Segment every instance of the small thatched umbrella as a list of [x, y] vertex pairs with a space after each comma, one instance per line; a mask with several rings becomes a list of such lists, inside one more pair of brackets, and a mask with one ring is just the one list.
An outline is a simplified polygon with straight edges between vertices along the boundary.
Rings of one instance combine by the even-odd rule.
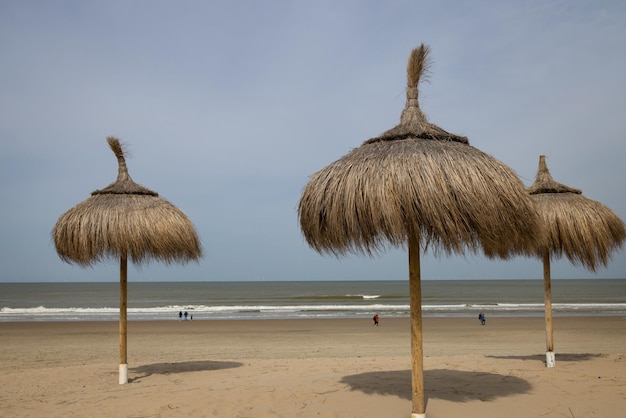
[[350, 252], [372, 255], [384, 249], [387, 243], [398, 248], [408, 244], [413, 372], [412, 381], [413, 417], [424, 416], [422, 332], [420, 273], [420, 245], [425, 251], [429, 247], [438, 252], [463, 254], [466, 248], [475, 253], [481, 249], [487, 257], [506, 258], [517, 253], [529, 253], [537, 243], [540, 222], [530, 198], [518, 177], [503, 163], [469, 145], [467, 138], [452, 134], [428, 122], [418, 105], [418, 84], [426, 69], [428, 48], [423, 45], [413, 50], [408, 63], [408, 81], [406, 105], [401, 117], [400, 124], [378, 137], [370, 139], [337, 161], [313, 175], [303, 191], [298, 210], [301, 229], [309, 245], [321, 253], [340, 255]]
[[600, 266], [606, 266], [612, 251], [621, 247], [626, 235], [625, 225], [618, 216], [606, 206], [583, 196], [581, 191], [556, 182], [550, 174], [545, 161], [545, 156], [540, 156], [538, 172], [535, 181], [528, 189], [545, 224], [546, 238], [545, 244], [540, 248], [539, 255], [543, 261], [545, 300], [546, 345], [546, 367], [554, 367], [555, 360], [553, 336], [550, 258], [559, 258], [564, 255], [574, 264], [583, 266], [593, 272]]
[[91, 197], [80, 203], [60, 216], [52, 232], [53, 238], [58, 255], [65, 262], [88, 266], [104, 259], [120, 259], [120, 352], [119, 383], [124, 384], [128, 382], [127, 352], [126, 348], [127, 336], [127, 258], [137, 264], [141, 264], [152, 258], [168, 263], [176, 261], [183, 262], [200, 259], [201, 255], [201, 245], [193, 225], [184, 213], [154, 192], [134, 182], [128, 174], [122, 147], [118, 139], [108, 136], [107, 141], [117, 158], [119, 166], [117, 181], [103, 189], [92, 192]]

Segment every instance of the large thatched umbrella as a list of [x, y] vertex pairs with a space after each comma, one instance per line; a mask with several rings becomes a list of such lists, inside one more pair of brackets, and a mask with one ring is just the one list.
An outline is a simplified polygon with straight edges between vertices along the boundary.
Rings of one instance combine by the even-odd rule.
[[620, 247], [626, 237], [625, 225], [618, 216], [606, 206], [583, 196], [581, 191], [556, 182], [550, 174], [545, 161], [545, 156], [540, 156], [538, 172], [535, 181], [528, 189], [545, 224], [546, 237], [545, 244], [540, 247], [539, 254], [543, 261], [545, 303], [546, 345], [547, 343], [546, 367], [554, 367], [555, 360], [553, 336], [550, 258], [559, 258], [564, 255], [573, 263], [594, 271], [600, 266], [606, 266], [612, 251]]
[[63, 261], [88, 266], [104, 259], [120, 259], [120, 351], [119, 384], [128, 383], [127, 372], [126, 328], [127, 322], [127, 258], [137, 264], [141, 264], [152, 258], [168, 263], [176, 261], [183, 262], [200, 259], [201, 255], [201, 245], [193, 225], [184, 213], [152, 191], [134, 182], [128, 174], [122, 147], [118, 139], [108, 136], [107, 141], [117, 158], [119, 166], [117, 181], [103, 189], [92, 192], [91, 197], [80, 203], [60, 216], [52, 232], [54, 242], [58, 254]]
[[527, 253], [537, 244], [539, 220], [529, 196], [520, 180], [506, 165], [468, 144], [467, 138], [452, 134], [428, 122], [418, 105], [418, 84], [426, 69], [428, 48], [423, 45], [413, 51], [408, 62], [408, 81], [406, 105], [401, 117], [400, 124], [378, 137], [370, 139], [337, 161], [313, 175], [304, 190], [298, 207], [301, 229], [309, 245], [321, 253], [340, 255], [350, 252], [372, 255], [384, 249], [387, 244], [398, 247], [408, 245], [413, 369], [412, 379], [413, 417], [424, 417], [422, 330], [420, 277], [420, 246], [438, 252], [463, 254], [466, 248], [475, 253], [481, 250], [489, 257], [506, 258], [517, 253]]

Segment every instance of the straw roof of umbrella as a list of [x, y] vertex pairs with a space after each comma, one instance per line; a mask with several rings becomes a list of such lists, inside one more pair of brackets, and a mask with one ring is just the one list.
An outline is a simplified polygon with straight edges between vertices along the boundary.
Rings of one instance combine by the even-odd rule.
[[552, 258], [559, 258], [564, 255], [574, 264], [580, 265], [594, 271], [601, 266], [606, 266], [613, 251], [620, 248], [626, 238], [626, 230], [623, 222], [611, 209], [600, 203], [583, 196], [581, 190], [570, 187], [557, 182], [552, 178], [545, 161], [545, 156], [540, 156], [538, 171], [535, 181], [528, 189], [545, 224], [546, 238], [546, 244]]
[[122, 145], [116, 137], [108, 137], [107, 140], [118, 161], [118, 176], [115, 182], [100, 190], [93, 191], [89, 198], [69, 210], [60, 216], [52, 233], [57, 252], [62, 260], [87, 266], [105, 259], [118, 260], [126, 255], [133, 263], [140, 264], [151, 258], [167, 263], [192, 261], [201, 257], [201, 245], [193, 225], [184, 213], [155, 192], [135, 183], [128, 173]]
[[298, 209], [301, 230], [309, 245], [321, 253], [340, 255], [350, 252], [372, 255], [390, 245], [408, 247], [411, 318], [412, 385], [413, 416], [424, 416], [423, 366], [420, 267], [420, 247], [446, 253], [463, 253], [466, 248], [474, 252], [481, 250], [489, 257], [509, 258], [512, 254], [533, 252], [541, 238], [541, 223], [531, 199], [518, 177], [504, 164], [470, 145], [466, 137], [450, 133], [428, 121], [418, 105], [418, 85], [428, 66], [428, 48], [423, 45], [412, 51], [407, 68], [407, 100], [399, 125], [368, 141], [313, 175], [303, 191]]
[[134, 182], [128, 173], [122, 146], [117, 138], [108, 136], [107, 140], [118, 161], [118, 176], [116, 181], [103, 189], [94, 191], [90, 197], [61, 215], [54, 227], [52, 233], [57, 252], [61, 259], [67, 262], [87, 266], [104, 259], [117, 259], [120, 263], [120, 349], [119, 384], [128, 384], [127, 345], [127, 263], [129, 258], [135, 263], [140, 264], [152, 258], [168, 263], [175, 261], [184, 262], [201, 258], [201, 246], [194, 227], [184, 213], [162, 198], [156, 193]]
[[450, 133], [428, 121], [418, 104], [418, 84], [427, 70], [429, 49], [423, 45], [411, 54], [407, 68], [407, 100], [398, 125], [377, 137], [369, 139], [343, 157], [313, 175], [303, 191], [298, 210], [302, 232], [309, 245], [319, 252], [340, 255], [351, 252], [373, 255], [389, 244], [399, 247], [406, 244], [409, 231], [418, 231], [423, 247], [446, 253], [463, 253], [465, 248], [475, 253], [482, 249], [486, 256], [506, 258], [514, 254], [531, 252], [538, 238], [539, 222], [525, 188], [514, 172], [501, 162], [470, 145], [466, 137]]

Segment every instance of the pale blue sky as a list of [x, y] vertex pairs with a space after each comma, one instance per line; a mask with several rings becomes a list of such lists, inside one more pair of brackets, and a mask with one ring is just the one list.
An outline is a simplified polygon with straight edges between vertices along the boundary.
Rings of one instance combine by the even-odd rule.
[[[431, 74], [420, 95], [422, 108], [434, 124], [468, 137], [472, 145], [508, 164], [528, 187], [533, 181], [540, 155], [545, 155], [554, 180], [582, 190], [585, 196], [605, 204], [626, 220], [625, 167], [626, 3], [622, 1], [314, 1], [64, 1], [0, 0], [0, 118], [2, 215], [0, 219], [0, 281], [118, 281], [117, 262], [102, 263], [86, 269], [64, 263], [57, 256], [49, 233], [61, 214], [116, 179], [117, 164], [104, 139], [111, 134], [126, 142], [131, 155], [127, 161], [131, 177], [184, 210], [197, 227], [206, 255], [198, 264], [166, 266], [156, 263], [129, 271], [129, 280], [306, 280], [405, 279], [408, 275], [406, 251], [398, 248], [371, 259], [351, 254], [340, 259], [320, 255], [308, 247], [300, 232], [296, 210], [301, 191], [311, 174], [398, 123], [404, 100], [406, 62], [411, 50], [423, 42], [432, 48]], [[497, 263], [478, 256], [435, 258], [428, 253], [422, 257], [422, 279], [541, 278], [541, 261], [523, 258]], [[609, 267], [593, 274], [564, 260], [553, 262], [552, 278], [626, 277], [626, 253], [615, 253]]]

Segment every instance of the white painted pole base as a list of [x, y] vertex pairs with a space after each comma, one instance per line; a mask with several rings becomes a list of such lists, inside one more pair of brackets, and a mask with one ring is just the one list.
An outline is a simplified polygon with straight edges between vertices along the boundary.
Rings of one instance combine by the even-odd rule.
[[555, 353], [553, 352], [548, 351], [547, 353], [546, 351], [546, 367], [550, 368], [555, 367]]
[[128, 382], [128, 365], [126, 364], [120, 364], [119, 367], [119, 384], [127, 384]]
[[426, 416], [426, 414], [424, 413], [412, 413], [411, 416], [411, 418], [425, 418]]

